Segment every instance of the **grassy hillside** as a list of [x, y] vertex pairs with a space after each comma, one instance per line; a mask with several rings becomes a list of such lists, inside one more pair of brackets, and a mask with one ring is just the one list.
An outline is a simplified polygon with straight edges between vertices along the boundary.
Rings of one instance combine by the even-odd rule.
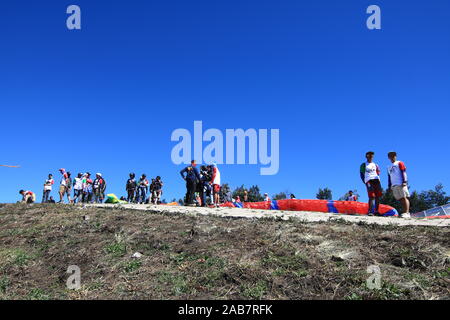
[[[67, 205], [0, 205], [0, 299], [450, 299], [450, 229], [433, 227], [403, 227], [349, 224], [343, 221], [316, 223], [292, 221], [233, 219], [205, 216], [195, 217], [118, 209], [84, 208]], [[366, 280], [370, 275], [365, 271], [369, 265], [379, 265], [382, 275], [382, 288], [377, 290], [367, 289]], [[81, 290], [66, 290], [67, 269], [70, 264], [81, 268]], [[143, 256], [137, 259], [130, 256], [139, 251]]]

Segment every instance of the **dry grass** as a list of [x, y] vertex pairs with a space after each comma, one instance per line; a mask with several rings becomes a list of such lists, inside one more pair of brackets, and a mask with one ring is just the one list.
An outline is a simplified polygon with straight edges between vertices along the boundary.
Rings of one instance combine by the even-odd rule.
[[[121, 209], [84, 208], [65, 205], [0, 205], [0, 299], [449, 299], [450, 228], [422, 227], [401, 227], [351, 224], [343, 222], [305, 223], [293, 221], [230, 219], [207, 216], [191, 217]], [[68, 265], [79, 265], [82, 275], [82, 289], [73, 291], [66, 289], [67, 271]], [[382, 287], [378, 290], [371, 290], [366, 287], [367, 267], [376, 264], [382, 269]], [[130, 258], [135, 251], [144, 254], [140, 259]]]

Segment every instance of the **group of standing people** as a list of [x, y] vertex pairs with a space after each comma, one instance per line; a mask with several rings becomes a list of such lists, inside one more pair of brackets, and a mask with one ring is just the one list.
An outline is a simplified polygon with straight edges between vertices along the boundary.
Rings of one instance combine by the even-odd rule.
[[[95, 178], [92, 180], [90, 172], [80, 173], [72, 180], [71, 173], [62, 168], [59, 170], [61, 177], [58, 193], [59, 193], [59, 203], [64, 203], [64, 197], [66, 196], [69, 203], [75, 203], [79, 202], [86, 203], [102, 203], [105, 198], [105, 193], [107, 184], [101, 173], [96, 173]], [[49, 174], [44, 183], [44, 188], [43, 192], [42, 203], [54, 202], [50, 195], [52, 191], [55, 182], [52, 174]], [[73, 189], [73, 197], [71, 197], [72, 191]]]
[[[220, 172], [216, 164], [206, 165], [201, 166], [200, 171], [199, 171], [195, 160], [192, 160], [190, 165], [180, 171], [181, 176], [186, 182], [186, 193], [184, 203], [189, 206], [199, 205], [205, 207], [208, 205], [207, 200], [208, 196], [210, 199], [210, 204], [219, 207], [220, 203], [221, 177]], [[196, 197], [196, 193], [198, 193], [198, 198]]]
[[[196, 160], [192, 160], [190, 165], [180, 171], [180, 175], [186, 182], [186, 192], [184, 203], [189, 206], [198, 205], [205, 207], [209, 205], [220, 207], [221, 175], [216, 164], [202, 165], [198, 171]], [[97, 173], [92, 180], [90, 172], [80, 173], [72, 180], [71, 173], [62, 168], [59, 170], [61, 177], [59, 188], [59, 203], [63, 203], [66, 195], [69, 203], [102, 203], [105, 198], [106, 182], [101, 173]], [[149, 203], [157, 204], [161, 203], [161, 199], [163, 183], [160, 175], [151, 180], [151, 184], [144, 173], [137, 181], [134, 173], [130, 173], [126, 184], [127, 202], [140, 204]], [[388, 190], [392, 191], [395, 199], [401, 202], [403, 210], [399, 217], [410, 218], [410, 208], [408, 182], [405, 163], [397, 159], [397, 152], [391, 151], [387, 156], [391, 163], [388, 167]], [[379, 212], [380, 199], [383, 195], [380, 176], [380, 168], [374, 161], [374, 152], [369, 150], [366, 154], [366, 161], [360, 165], [360, 177], [367, 189], [369, 200], [369, 215], [382, 216]], [[55, 202], [50, 195], [55, 182], [50, 173], [44, 183], [42, 203]], [[23, 202], [32, 203], [36, 201], [36, 196], [32, 191], [19, 190]], [[346, 201], [357, 201], [357, 197], [350, 190]], [[242, 201], [247, 202], [248, 194], [245, 190]], [[266, 193], [263, 200], [270, 201], [270, 197]], [[233, 201], [241, 202], [239, 197]], [[73, 198], [70, 196], [73, 189]], [[296, 198], [292, 194], [291, 199]], [[210, 199], [209, 204], [206, 198]]]
[[[400, 217], [405, 218], [410, 218], [410, 204], [409, 199], [410, 195], [408, 187], [408, 179], [404, 162], [397, 160], [397, 152], [390, 151], [387, 156], [391, 163], [388, 167], [388, 190], [391, 190], [396, 200], [401, 202], [403, 209], [403, 213], [400, 213]], [[383, 191], [381, 185], [380, 172], [380, 168], [374, 161], [375, 152], [369, 150], [366, 154], [366, 161], [360, 165], [360, 176], [362, 181], [366, 186], [369, 199], [369, 215], [380, 216], [379, 209], [380, 199], [383, 195]]]
[[[126, 183], [126, 188], [127, 196], [126, 201], [130, 203], [136, 203], [141, 204], [148, 203], [159, 204], [161, 201], [163, 182], [160, 176], [158, 176], [151, 180], [151, 184], [148, 180], [146, 174], [142, 174], [138, 181], [136, 179], [135, 173], [130, 173], [129, 178]], [[146, 194], [150, 194], [149, 198]]]

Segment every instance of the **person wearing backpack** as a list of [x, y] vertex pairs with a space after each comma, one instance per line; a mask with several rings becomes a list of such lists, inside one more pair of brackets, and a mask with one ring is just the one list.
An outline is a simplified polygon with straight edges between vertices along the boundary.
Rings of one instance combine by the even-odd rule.
[[195, 206], [194, 199], [195, 201], [195, 194], [197, 186], [197, 183], [201, 180], [199, 172], [197, 168], [196, 167], [196, 161], [192, 160], [190, 165], [181, 170], [180, 173], [182, 177], [186, 182], [186, 191], [185, 202], [187, 206]]
[[152, 196], [153, 204], [159, 204], [161, 197], [162, 193], [162, 189], [163, 183], [160, 176], [157, 176], [154, 180], [153, 185]]
[[104, 198], [105, 197], [104, 192], [106, 188], [106, 183], [104, 179], [103, 178], [101, 173], [96, 173], [96, 178], [93, 183], [94, 202], [97, 203], [102, 203]]
[[130, 178], [127, 180], [126, 185], [127, 197], [126, 201], [129, 203], [134, 203], [136, 199], [137, 182], [136, 181], [135, 177], [135, 173], [130, 173], [129, 176]]

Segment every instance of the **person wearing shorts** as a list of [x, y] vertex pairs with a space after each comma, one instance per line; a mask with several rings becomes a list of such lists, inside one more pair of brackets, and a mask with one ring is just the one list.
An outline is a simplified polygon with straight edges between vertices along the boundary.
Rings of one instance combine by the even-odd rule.
[[59, 203], [63, 203], [64, 201], [63, 199], [65, 194], [67, 190], [67, 180], [68, 176], [66, 170], [63, 168], [59, 169], [59, 171], [61, 174], [62, 175], [59, 189], [59, 193], [60, 199]]
[[221, 177], [220, 172], [217, 166], [218, 165], [214, 163], [213, 165], [212, 163], [212, 174], [211, 183], [213, 191], [214, 204], [215, 208], [220, 206], [220, 194], [221, 186], [220, 188], [221, 181]]
[[409, 214], [410, 204], [409, 200], [410, 194], [408, 188], [408, 181], [406, 172], [406, 168], [405, 164], [401, 161], [397, 161], [397, 153], [393, 151], [388, 153], [388, 157], [391, 163], [388, 167], [388, 187], [392, 192], [396, 200], [401, 202], [403, 210], [403, 212], [399, 217], [406, 218], [410, 218], [410, 212]]
[[374, 154], [373, 150], [366, 153], [366, 162], [362, 163], [360, 167], [360, 176], [367, 189], [369, 199], [368, 203], [369, 209], [368, 214], [371, 215], [380, 216], [379, 209], [380, 199], [382, 196], [382, 191], [380, 177], [380, 170], [378, 165], [373, 162]]

